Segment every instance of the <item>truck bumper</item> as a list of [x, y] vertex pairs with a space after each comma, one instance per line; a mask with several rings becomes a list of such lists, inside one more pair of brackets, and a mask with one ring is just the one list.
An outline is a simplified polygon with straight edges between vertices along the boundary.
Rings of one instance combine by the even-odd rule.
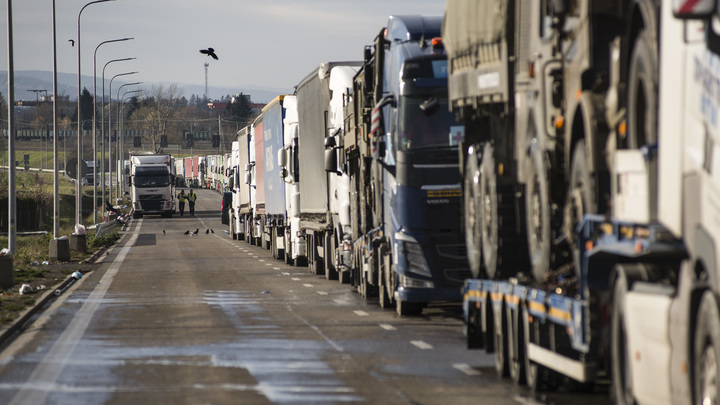
[[396, 300], [408, 302], [421, 302], [444, 301], [460, 302], [462, 297], [459, 289], [420, 288], [414, 287], [401, 287], [396, 290], [394, 295]]

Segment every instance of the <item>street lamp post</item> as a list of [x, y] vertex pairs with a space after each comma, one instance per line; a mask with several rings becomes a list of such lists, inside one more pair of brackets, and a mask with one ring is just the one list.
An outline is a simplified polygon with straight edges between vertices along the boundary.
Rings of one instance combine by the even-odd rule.
[[104, 66], [102, 72], [102, 104], [103, 108], [101, 110], [101, 137], [100, 135], [101, 143], [101, 175], [102, 197], [102, 201], [101, 199], [103, 213], [105, 209], [106, 198], [105, 189], [105, 166], [104, 162], [105, 160], [104, 137], [105, 123], [104, 119], [105, 81], [105, 70], [109, 64], [122, 61], [133, 60], [137, 58], [133, 57], [129, 58], [114, 59], [107, 62]]
[[[93, 59], [93, 67], [94, 71], [93, 78], [93, 104], [94, 102], [93, 115], [93, 162], [97, 162], [97, 146], [96, 123], [96, 109], [95, 105], [97, 97], [96, 90], [96, 58], [98, 49], [104, 44], [115, 42], [120, 42], [135, 39], [133, 38], [122, 38], [118, 39], [104, 41], [96, 46]], [[97, 165], [93, 163], [93, 223], [97, 223]], [[102, 106], [105, 100], [101, 104]]]
[[109, 100], [108, 133], [108, 161], [110, 166], [109, 169], [109, 192], [108, 196], [110, 200], [112, 200], [113, 182], [113, 175], [112, 177], [113, 170], [112, 147], [112, 127], [111, 123], [112, 111], [111, 107], [112, 105], [112, 83], [115, 78], [121, 76], [125, 76], [140, 73], [135, 71], [133, 72], [129, 72], [117, 74], [110, 79], [109, 90]]
[[[122, 165], [123, 159], [121, 155], [121, 147], [123, 143], [124, 134], [120, 125], [120, 105], [117, 108], [118, 117], [117, 118], [117, 126], [120, 130], [119, 135], [116, 141], [116, 158]], [[118, 165], [116, 168], [117, 173], [116, 178], [116, 199], [121, 198], [120, 189], [121, 184], [120, 180], [121, 174], [121, 170]], [[117, 99], [119, 103], [123, 101], [120, 97], [120, 91], [123, 87], [142, 84], [142, 82], [134, 82], [130, 83], [126, 83], [118, 87], [116, 100]], [[134, 92], [138, 92], [142, 90], [138, 90]], [[124, 96], [127, 92], [123, 94]]]
[[81, 78], [81, 24], [80, 24], [82, 12], [90, 5], [105, 2], [114, 1], [116, 0], [95, 0], [84, 5], [78, 14], [77, 25], [77, 36], [78, 72], [78, 101], [77, 99], [78, 132], [77, 160], [76, 191], [76, 224], [81, 224], [82, 216], [82, 196], [81, 181], [80, 177], [82, 165], [82, 144], [81, 139], [82, 132], [81, 93], [82, 89]]
[[14, 65], [12, 23], [12, 0], [7, 0], [7, 30], [8, 52], [7, 56], [8, 62], [8, 158], [8, 166], [9, 170], [8, 177], [8, 213], [9, 217], [8, 226], [8, 249], [12, 255], [16, 252], [16, 199], [15, 158], [14, 125]]
[[[124, 132], [124, 118], [123, 113], [125, 102], [125, 95], [134, 93], [143, 92], [140, 89], [124, 92], [122, 96], [117, 98], [122, 101], [120, 107], [119, 105], [118, 121], [120, 124], [120, 133], [123, 134]], [[120, 141], [119, 154], [119, 159], [122, 165], [122, 171], [124, 171], [124, 155], [125, 151], [124, 144], [124, 137], [121, 136]], [[120, 195], [124, 195], [125, 186], [125, 182], [121, 181], [119, 186], [124, 192]], [[119, 173], [117, 177], [121, 177]]]

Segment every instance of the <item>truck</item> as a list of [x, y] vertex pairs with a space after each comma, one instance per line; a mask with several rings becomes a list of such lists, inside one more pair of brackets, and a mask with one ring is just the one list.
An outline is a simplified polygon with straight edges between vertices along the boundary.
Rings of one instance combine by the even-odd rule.
[[[720, 185], [715, 154], [718, 136], [717, 60], [720, 54], [717, 1], [679, 1], [662, 0], [594, 3], [551, 2], [547, 8], [538, 2], [522, 2], [536, 18], [547, 12], [547, 19], [532, 19], [526, 28], [532, 32], [545, 20], [562, 57], [554, 58], [531, 46], [523, 51], [537, 61], [560, 63], [552, 76], [557, 111], [553, 121], [558, 132], [553, 160], [547, 148], [543, 158], [566, 166], [552, 182], [566, 192], [563, 221], [551, 221], [551, 231], [566, 241], [570, 253], [563, 261], [551, 257], [547, 272], [536, 273], [531, 262], [516, 272], [491, 273], [477, 265], [477, 276], [465, 282], [463, 305], [468, 346], [494, 352], [497, 372], [536, 389], [556, 387], [562, 381], [586, 387], [610, 379], [612, 397], [617, 404], [671, 404], [716, 403], [720, 393], [717, 372], [720, 367], [720, 314], [718, 307]], [[486, 2], [447, 2], [445, 22], [451, 70], [451, 102], [465, 122], [466, 159], [485, 160], [483, 144], [499, 142], [483, 135], [482, 116], [494, 122], [488, 101], [502, 99], [501, 94], [479, 94], [498, 84], [499, 72], [472, 59], [479, 57], [461, 45], [473, 43], [466, 36], [520, 20], [521, 9], [508, 6], [504, 22], [496, 15], [477, 20], [477, 12], [502, 9]], [[529, 60], [519, 55], [522, 44], [510, 42], [523, 28], [522, 24], [506, 35], [505, 45], [474, 42], [476, 49], [504, 49], [489, 55], [504, 55], [520, 64]], [[465, 193], [474, 194], [478, 175], [472, 162], [465, 165]], [[488, 249], [500, 260], [510, 255], [487, 242], [482, 235], [477, 246], [481, 260]], [[503, 111], [517, 114], [526, 99], [510, 91]], [[465, 227], [476, 225], [478, 217], [470, 204], [465, 209]], [[518, 177], [507, 182], [520, 192], [529, 192]], [[509, 80], [518, 67], [509, 68]]]
[[[306, 254], [304, 239], [297, 237], [300, 227], [300, 217], [299, 210], [300, 204], [299, 161], [294, 158], [298, 156], [297, 150], [299, 146], [298, 133], [298, 123], [297, 100], [295, 95], [286, 95], [283, 101], [285, 112], [283, 120], [284, 144], [277, 157], [280, 170], [280, 175], [284, 183], [285, 191], [285, 207], [287, 219], [283, 241], [285, 247], [284, 256], [286, 264], [300, 265]], [[297, 235], [294, 239], [292, 235]]]
[[285, 259], [285, 228], [289, 225], [286, 207], [285, 185], [282, 170], [277, 159], [285, 144], [284, 133], [284, 125], [285, 109], [283, 103], [285, 96], [280, 95], [267, 104], [263, 109], [261, 113], [263, 125], [262, 133], [257, 136], [262, 136], [264, 173], [264, 182], [265, 208], [263, 240], [275, 259]]
[[131, 155], [131, 175], [128, 179], [128, 186], [131, 190], [133, 218], [141, 218], [146, 214], [159, 214], [165, 218], [171, 218], [175, 209], [174, 163], [171, 155]]
[[232, 207], [230, 213], [230, 234], [234, 240], [244, 240], [246, 229], [245, 225], [251, 221], [250, 214], [250, 187], [245, 175], [245, 168], [249, 161], [248, 145], [249, 139], [249, 126], [238, 131], [237, 140], [232, 142], [231, 163], [231, 172], [230, 189], [233, 194], [232, 203]]
[[461, 234], [461, 194], [458, 164], [458, 145], [452, 130], [456, 122], [447, 105], [447, 60], [440, 34], [442, 17], [390, 16], [387, 25], [365, 49], [362, 65], [353, 79], [352, 92], [346, 90], [345, 119], [342, 143], [327, 141], [328, 154], [337, 153], [340, 164], [329, 170], [346, 173], [349, 178], [350, 225], [336, 251], [336, 256], [346, 258], [347, 248], [351, 250], [349, 270], [341, 266], [340, 271], [349, 273], [349, 280], [366, 298], [377, 294], [381, 307], [394, 307], [400, 315], [420, 314], [427, 303], [435, 301], [460, 301], [460, 286], [470, 274], [466, 263], [464, 240]]
[[245, 225], [250, 236], [248, 242], [257, 246], [263, 247], [263, 240], [265, 220], [264, 163], [263, 130], [263, 117], [259, 115], [250, 126], [249, 151], [249, 164], [246, 166], [247, 180], [250, 187], [251, 223]]
[[[328, 192], [328, 175], [325, 170], [324, 163], [325, 140], [328, 135], [328, 112], [330, 97], [329, 83], [331, 70], [340, 67], [358, 66], [360, 62], [325, 62], [312, 71], [296, 85], [295, 102], [297, 118], [297, 131], [289, 133], [282, 154], [277, 156], [283, 165], [282, 170], [286, 184], [292, 184], [297, 191], [293, 196], [297, 196], [297, 205], [291, 210], [295, 216], [289, 217], [290, 229], [285, 236], [289, 243], [290, 253], [288, 260], [299, 266], [307, 265], [314, 274], [325, 274], [327, 258], [331, 255], [327, 247], [327, 240], [333, 233], [333, 214], [330, 210]], [[329, 270], [326, 275], [332, 276]]]

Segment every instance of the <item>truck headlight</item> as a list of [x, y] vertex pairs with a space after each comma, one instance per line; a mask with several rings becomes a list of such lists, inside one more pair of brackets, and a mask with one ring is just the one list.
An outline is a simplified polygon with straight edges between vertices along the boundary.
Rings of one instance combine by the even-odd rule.
[[406, 288], [434, 288], [434, 283], [431, 281], [423, 280], [410, 277], [406, 275], [400, 275], [400, 286]]
[[414, 238], [409, 235], [401, 233], [396, 233], [395, 236], [396, 241], [395, 252], [395, 260], [399, 261], [403, 259], [397, 256], [401, 255], [404, 257], [407, 271], [421, 276], [432, 277], [432, 275], [421, 245]]

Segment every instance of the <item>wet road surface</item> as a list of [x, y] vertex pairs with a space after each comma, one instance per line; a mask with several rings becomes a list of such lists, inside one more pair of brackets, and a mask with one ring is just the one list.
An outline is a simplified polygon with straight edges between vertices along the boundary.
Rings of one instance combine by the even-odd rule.
[[[199, 189], [196, 215], [164, 219], [152, 216], [133, 222], [126, 235], [104, 260], [102, 268], [86, 276], [38, 316], [19, 337], [0, 353], [0, 403], [5, 404], [302, 404], [507, 404], [570, 403], [610, 404], [607, 393], [584, 394], [561, 393], [538, 396], [495, 376], [492, 355], [465, 349], [460, 304], [432, 304], [420, 317], [400, 318], [394, 312], [381, 309], [376, 302], [365, 302], [352, 288], [311, 274], [307, 268], [289, 266], [272, 258], [270, 252], [242, 241], [233, 241], [220, 223], [220, 194]], [[197, 236], [183, 234], [197, 229]]]

